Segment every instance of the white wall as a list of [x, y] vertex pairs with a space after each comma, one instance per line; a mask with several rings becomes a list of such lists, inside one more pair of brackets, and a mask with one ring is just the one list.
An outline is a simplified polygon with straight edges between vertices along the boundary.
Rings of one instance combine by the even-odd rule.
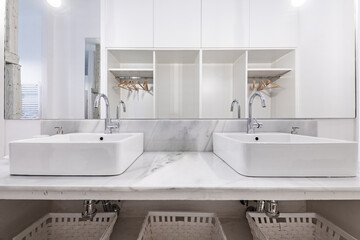
[[355, 23], [354, 14], [350, 14], [354, 11], [354, 0], [317, 0], [315, 1], [307, 1], [304, 5], [299, 8], [299, 15], [298, 44], [296, 58], [296, 72], [297, 92], [299, 92], [297, 117], [304, 118], [321, 118], [326, 117], [349, 118], [354, 117], [355, 103], [355, 37], [348, 37], [354, 35]]
[[340, 139], [345, 140], [356, 141], [357, 139], [357, 125], [358, 119], [318, 119], [318, 136], [321, 137]]

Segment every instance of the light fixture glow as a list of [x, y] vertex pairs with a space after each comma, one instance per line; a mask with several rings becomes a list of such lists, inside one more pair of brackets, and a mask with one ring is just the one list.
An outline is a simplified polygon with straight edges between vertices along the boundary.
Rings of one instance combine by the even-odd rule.
[[302, 5], [307, 1], [305, 0], [292, 0], [292, 5], [295, 7], [300, 7]]
[[62, 0], [47, 0], [48, 4], [52, 6], [53, 7], [57, 8], [61, 7], [62, 3]]

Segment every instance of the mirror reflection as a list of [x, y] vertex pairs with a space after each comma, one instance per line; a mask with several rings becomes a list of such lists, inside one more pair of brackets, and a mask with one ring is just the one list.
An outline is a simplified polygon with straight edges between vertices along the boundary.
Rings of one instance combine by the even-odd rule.
[[99, 84], [100, 40], [100, 0], [62, 0], [59, 6], [53, 1], [39, 0], [7, 0], [6, 47], [5, 52], [14, 57], [14, 61], [6, 56], [6, 73], [5, 77], [6, 91], [6, 106], [5, 115], [7, 119], [64, 119], [69, 118], [74, 119], [93, 118], [99, 116], [93, 108], [87, 107], [86, 103], [92, 99], [90, 91], [96, 91]]
[[190, 118], [247, 118], [249, 114], [249, 99], [255, 92], [264, 95], [267, 107], [262, 109], [259, 97], [254, 99], [252, 114], [258, 118], [355, 118], [355, 2], [351, 0], [309, 0], [303, 1], [281, 0], [196, 0], [189, 2], [175, 0], [171, 3], [162, 0], [7, 0], [6, 23], [5, 119], [96, 119], [105, 117], [105, 106], [94, 108], [95, 97], [102, 92], [109, 98], [111, 117], [123, 119]]

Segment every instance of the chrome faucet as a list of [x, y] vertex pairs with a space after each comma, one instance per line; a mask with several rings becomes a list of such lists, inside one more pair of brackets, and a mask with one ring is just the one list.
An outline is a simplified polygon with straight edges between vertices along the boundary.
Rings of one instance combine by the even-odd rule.
[[266, 106], [265, 99], [262, 93], [256, 92], [250, 97], [249, 104], [249, 117], [247, 123], [247, 133], [255, 133], [255, 129], [257, 128], [261, 128], [263, 124], [257, 121], [255, 117], [254, 119], [252, 116], [252, 108], [253, 102], [256, 96], [260, 97], [261, 101], [261, 104], [264, 109]]
[[104, 133], [107, 134], [111, 134], [113, 129], [119, 127], [119, 124], [116, 122], [112, 122], [110, 118], [110, 110], [109, 101], [106, 95], [104, 94], [98, 94], [95, 99], [94, 104], [94, 108], [98, 108], [100, 104], [100, 99], [103, 98], [105, 102], [106, 106], [106, 114], [105, 125], [105, 129]]
[[241, 117], [241, 109], [239, 101], [236, 99], [235, 98], [232, 102], [230, 111], [233, 112], [235, 103], [237, 104], [238, 116], [237, 118], [240, 119]]
[[291, 134], [298, 134], [299, 127], [292, 127]]
[[63, 127], [61, 126], [57, 127], [55, 127], [55, 128], [57, 132], [57, 134], [64, 134]]
[[126, 106], [124, 102], [125, 101], [120, 100], [117, 105], [116, 112], [116, 117], [119, 121], [120, 119], [120, 107], [122, 104], [123, 110], [123, 112], [126, 112]]

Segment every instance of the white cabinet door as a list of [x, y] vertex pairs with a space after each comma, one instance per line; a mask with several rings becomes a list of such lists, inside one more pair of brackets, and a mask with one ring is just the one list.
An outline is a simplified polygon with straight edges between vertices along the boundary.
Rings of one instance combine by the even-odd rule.
[[106, 9], [104, 13], [105, 26], [105, 47], [153, 47], [153, 0], [106, 0]]
[[200, 47], [201, 41], [201, 0], [154, 0], [154, 47]]
[[202, 47], [249, 47], [249, 0], [202, 0]]
[[298, 8], [293, 6], [290, 0], [250, 0], [250, 47], [296, 47], [297, 43], [298, 16]]

